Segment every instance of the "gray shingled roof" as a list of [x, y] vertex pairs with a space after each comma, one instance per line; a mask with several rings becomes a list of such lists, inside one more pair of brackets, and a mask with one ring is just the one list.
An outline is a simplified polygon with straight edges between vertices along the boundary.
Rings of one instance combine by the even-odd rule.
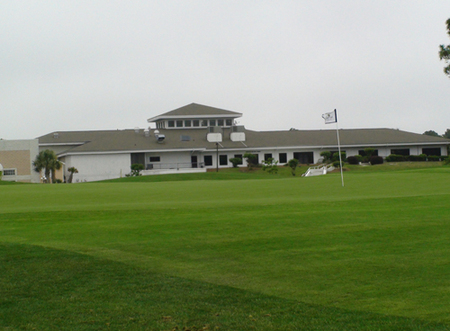
[[[83, 131], [58, 132], [58, 138], [54, 138], [54, 134], [52, 133], [39, 137], [39, 144], [48, 146], [80, 143], [68, 146], [64, 153], [98, 153], [128, 151], [158, 151], [208, 149], [215, 149], [216, 145], [207, 141], [207, 129], [174, 129], [158, 130], [167, 137], [163, 143], [157, 143], [154, 134], [155, 130], [151, 130], [149, 138], [144, 135], [144, 130], [140, 129], [137, 134], [134, 130]], [[243, 150], [266, 149], [279, 147], [314, 148], [333, 147], [337, 146], [336, 130], [312, 130], [272, 131], [262, 132], [245, 130], [246, 139], [244, 143], [230, 141], [230, 129], [225, 129], [222, 142], [220, 144], [220, 149], [238, 149]], [[450, 145], [450, 140], [439, 137], [435, 137], [392, 129], [341, 129], [339, 133], [342, 148], [354, 146], [369, 147], [418, 144], [425, 145]], [[181, 136], [189, 137], [189, 141], [183, 141]]]
[[187, 116], [191, 117], [196, 116], [219, 116], [223, 115], [228, 116], [232, 115], [233, 116], [238, 117], [242, 116], [242, 113], [221, 109], [194, 103], [187, 105], [176, 109], [148, 119], [149, 123], [160, 119], [178, 117], [182, 118]]

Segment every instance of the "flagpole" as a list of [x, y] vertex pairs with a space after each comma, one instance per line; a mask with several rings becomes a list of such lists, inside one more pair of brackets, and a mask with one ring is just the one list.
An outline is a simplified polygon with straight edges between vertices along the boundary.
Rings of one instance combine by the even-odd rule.
[[338, 126], [336, 110], [335, 109], [336, 123], [336, 130], [337, 134], [338, 150], [340, 163], [340, 167], [341, 177], [342, 187], [344, 187], [343, 169], [342, 162], [341, 152], [340, 145], [339, 130]]
[[343, 168], [342, 164], [342, 160], [340, 144], [339, 130], [338, 125], [337, 115], [337, 111], [335, 108], [334, 112], [330, 112], [322, 114], [322, 118], [325, 120], [325, 124], [337, 123], [336, 124], [336, 130], [337, 136], [338, 150], [340, 167], [342, 186], [343, 187], [344, 187]]

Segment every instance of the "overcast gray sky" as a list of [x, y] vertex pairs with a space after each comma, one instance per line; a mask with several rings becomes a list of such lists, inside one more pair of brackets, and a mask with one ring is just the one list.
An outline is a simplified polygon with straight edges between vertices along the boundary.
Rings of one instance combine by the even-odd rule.
[[438, 60], [438, 45], [450, 43], [444, 22], [450, 17], [450, 0], [278, 0], [274, 1], [218, 0], [151, 1], [77, 0], [31, 1], [13, 0], [0, 4], [0, 104], [1, 110], [0, 139], [29, 139], [55, 131], [140, 128], [148, 127], [147, 119], [193, 102], [244, 113], [239, 123], [252, 130], [331, 129], [335, 126], [325, 125], [321, 115], [337, 108], [340, 128], [393, 128], [420, 133], [430, 129], [442, 134], [450, 125], [450, 79], [443, 74], [444, 62]]

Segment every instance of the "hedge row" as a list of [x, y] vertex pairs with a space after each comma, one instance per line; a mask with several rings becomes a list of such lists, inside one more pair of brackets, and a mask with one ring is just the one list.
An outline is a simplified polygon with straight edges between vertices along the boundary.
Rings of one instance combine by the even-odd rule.
[[[443, 161], [449, 158], [446, 156], [428, 156], [424, 154], [418, 155], [410, 155], [406, 156], [392, 154], [385, 158], [385, 162], [392, 162], [415, 161]], [[360, 162], [374, 164], [383, 164], [383, 158], [379, 156], [372, 156], [369, 158], [358, 155], [354, 156], [349, 156], [347, 159], [347, 163], [356, 165], [360, 163]]]
[[393, 162], [414, 161], [442, 161], [446, 159], [448, 157], [442, 156], [428, 156], [424, 154], [416, 155], [406, 155], [408, 156], [392, 154], [385, 158], [386, 162]]

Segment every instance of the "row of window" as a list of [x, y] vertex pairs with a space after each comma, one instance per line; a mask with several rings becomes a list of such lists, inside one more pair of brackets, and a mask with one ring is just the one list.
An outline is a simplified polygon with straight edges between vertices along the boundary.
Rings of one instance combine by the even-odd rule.
[[[224, 126], [231, 127], [233, 122], [232, 119], [197, 119], [193, 120], [168, 120], [166, 125], [170, 128], [183, 128], [200, 127], [217, 126], [222, 127]], [[160, 121], [156, 123], [156, 128], [165, 128], [166, 121]]]
[[[294, 158], [298, 160], [303, 164], [309, 164], [314, 163], [313, 156], [313, 152], [295, 152], [293, 155]], [[422, 150], [423, 154], [441, 156], [441, 148], [425, 148]], [[390, 154], [405, 155], [410, 155], [410, 149], [392, 149]], [[213, 166], [213, 155], [204, 155], [204, 166]], [[219, 155], [219, 165], [224, 166], [228, 166], [228, 155]], [[278, 158], [279, 164], [284, 164], [288, 162], [287, 157], [287, 153], [279, 153]], [[150, 156], [149, 161], [152, 162], [160, 162], [160, 156]], [[273, 153], [264, 153], [264, 160], [268, 160], [269, 158], [273, 158]], [[235, 154], [233, 158], [239, 158], [243, 160], [243, 154]], [[365, 156], [364, 150], [358, 150], [359, 155]], [[256, 155], [255, 163], [259, 163], [258, 155], [254, 154]], [[373, 155], [378, 155], [378, 150], [375, 150]], [[12, 171], [16, 170], [9, 170]]]
[[[213, 166], [213, 155], [204, 155], [204, 166]], [[228, 155], [219, 155], [219, 165], [224, 166], [228, 166]], [[287, 163], [287, 153], [279, 153], [279, 163], [282, 164]], [[151, 163], [160, 162], [161, 160], [160, 156], [149, 156], [149, 160]], [[302, 155], [299, 154], [308, 154], [308, 156], [312, 157], [312, 152], [310, 153], [294, 153], [294, 157], [301, 159]], [[264, 160], [268, 160], [268, 159], [273, 157], [271, 152], [264, 154]], [[243, 160], [243, 154], [236, 154], [232, 157]], [[259, 163], [259, 155], [255, 154], [256, 157], [254, 161], [256, 164]]]
[[[223, 166], [227, 166], [228, 164], [228, 155], [219, 155], [219, 165]], [[213, 164], [213, 156], [211, 155], [204, 155], [204, 162], [205, 166], [212, 166]], [[287, 163], [287, 153], [279, 153], [279, 162], [282, 163]], [[270, 153], [266, 153], [268, 154], [264, 154], [264, 159], [267, 160], [270, 158], [272, 158], [272, 154]], [[243, 155], [241, 154], [236, 154], [232, 157], [237, 158], [243, 160]], [[259, 157], [256, 153], [255, 156], [256, 156], [255, 163], [259, 163]]]
[[[422, 148], [422, 154], [424, 154], [428, 156], [441, 156], [441, 148], [437, 147], [439, 148]], [[401, 149], [392, 149], [390, 150], [390, 154], [409, 156], [410, 154], [410, 149], [408, 148], [405, 148]], [[360, 150], [359, 149], [358, 154], [362, 156], [366, 156], [364, 150]], [[378, 156], [378, 150], [374, 150], [374, 151], [373, 155]]]

